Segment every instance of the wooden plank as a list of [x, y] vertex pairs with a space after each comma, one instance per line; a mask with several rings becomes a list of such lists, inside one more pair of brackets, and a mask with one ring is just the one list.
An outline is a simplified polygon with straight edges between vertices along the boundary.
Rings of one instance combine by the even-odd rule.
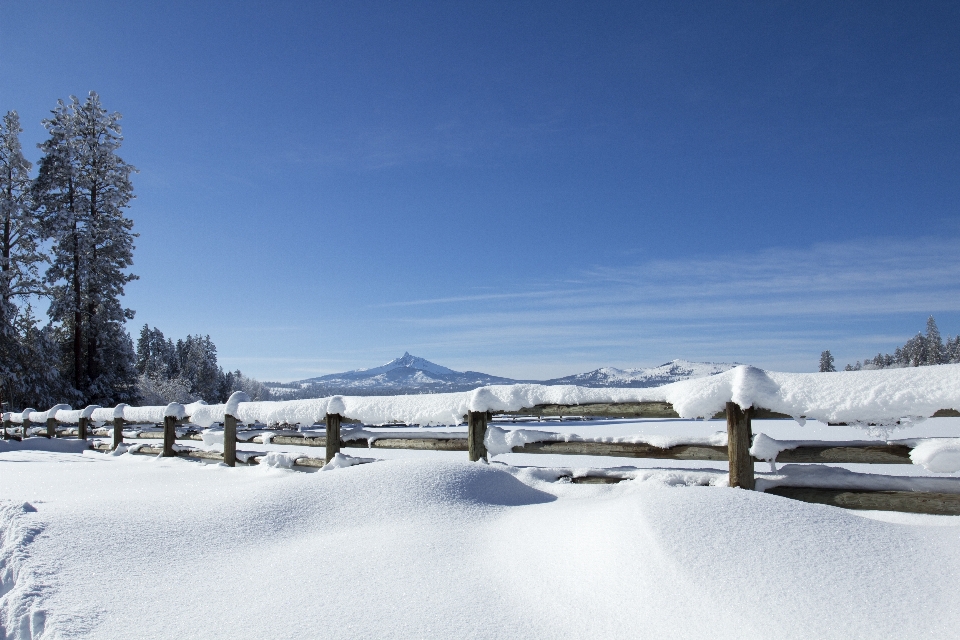
[[726, 402], [726, 409], [728, 440], [728, 452], [729, 486], [751, 490], [755, 487], [754, 468], [754, 460], [749, 451], [752, 443], [751, 408], [743, 410], [734, 402]]
[[960, 417], [960, 411], [953, 409], [941, 409], [934, 413], [932, 417]]
[[[326, 447], [326, 437], [313, 437], [278, 435], [270, 438], [270, 443], [280, 445], [306, 446], [311, 447]], [[263, 436], [256, 436], [249, 442], [264, 444]], [[345, 444], [341, 440], [341, 447], [350, 446], [349, 444]], [[366, 440], [362, 440], [363, 446], [366, 447]]]
[[484, 442], [485, 435], [487, 427], [487, 412], [471, 411], [468, 415], [468, 453], [470, 461], [478, 461], [487, 458], [487, 451]]
[[617, 417], [680, 418], [673, 408], [672, 404], [664, 402], [640, 402], [638, 403], [598, 403], [574, 405], [545, 404], [527, 408], [522, 408], [516, 411], [501, 411], [491, 412], [495, 415], [542, 415]]
[[342, 416], [339, 414], [333, 414], [327, 413], [325, 419], [325, 461], [330, 462], [340, 450], [341, 420]]
[[689, 460], [727, 461], [727, 447], [706, 445], [679, 445], [668, 448], [662, 448], [644, 443], [613, 443], [582, 441], [554, 442], [547, 442], [535, 442], [513, 447], [513, 453], [572, 455], [605, 456], [639, 458]]
[[[470, 451], [468, 439], [464, 438], [437, 439], [431, 438], [414, 439], [408, 438], [381, 438], [373, 440], [369, 445], [370, 448], [378, 449], [401, 449], [447, 451]], [[359, 441], [350, 441], [344, 446], [363, 446], [355, 444]]]
[[[516, 411], [495, 411], [493, 415], [582, 416], [633, 418], [681, 418], [670, 402], [633, 402], [631, 403], [592, 403], [576, 405], [545, 404], [527, 408], [522, 408]], [[791, 416], [762, 408], [754, 408], [754, 419], [792, 419]], [[725, 419], [725, 409], [712, 417], [716, 419]]]
[[911, 492], [907, 491], [875, 491], [779, 486], [765, 490], [766, 493], [806, 502], [835, 506], [847, 509], [897, 511], [915, 513], [946, 515], [960, 515], [960, 494]]
[[781, 451], [776, 460], [777, 463], [853, 463], [876, 464], [912, 464], [910, 457], [911, 448], [904, 445], [895, 445], [883, 444], [859, 446], [832, 446], [825, 444], [821, 446], [806, 445], [792, 449]]
[[627, 478], [604, 476], [591, 476], [586, 476], [572, 477], [564, 476], [568, 477], [570, 482], [574, 484], [615, 484], [627, 480]]

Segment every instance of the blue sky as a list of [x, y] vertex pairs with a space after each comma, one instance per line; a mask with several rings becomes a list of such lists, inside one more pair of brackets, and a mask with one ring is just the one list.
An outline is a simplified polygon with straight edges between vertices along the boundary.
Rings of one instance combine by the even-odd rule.
[[264, 379], [287, 380], [383, 363], [407, 350], [448, 366], [522, 378], [547, 378], [605, 366], [647, 366], [675, 358], [748, 362], [777, 370], [814, 371], [821, 349], [831, 348], [840, 364], [894, 348], [936, 316], [943, 334], [960, 332], [960, 14], [957, 3], [812, 2], [724, 3], [83, 2], [5, 2], [0, 20], [0, 109], [20, 111], [26, 155], [36, 162], [43, 119], [59, 98], [98, 91], [106, 108], [124, 113], [124, 158], [139, 168], [130, 215], [140, 234], [126, 304], [137, 311], [131, 333], [147, 322], [171, 336], [211, 334], [223, 364]]

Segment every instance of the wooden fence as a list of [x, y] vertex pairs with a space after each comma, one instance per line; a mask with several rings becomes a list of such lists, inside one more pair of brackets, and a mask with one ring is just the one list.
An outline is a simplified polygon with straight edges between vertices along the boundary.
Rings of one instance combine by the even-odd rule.
[[[725, 411], [717, 415], [726, 417], [728, 441], [726, 447], [701, 444], [684, 444], [663, 448], [644, 443], [606, 442], [585, 440], [533, 442], [513, 447], [511, 452], [523, 454], [576, 455], [728, 462], [729, 486], [755, 490], [754, 464], [761, 461], [750, 454], [753, 419], [790, 418], [762, 408], [742, 410], [735, 402], [728, 402]], [[314, 437], [298, 434], [274, 435], [268, 441], [274, 444], [325, 448], [324, 458], [301, 456], [294, 461], [296, 466], [321, 467], [343, 448], [406, 449], [468, 452], [469, 461], [477, 461], [488, 458], [484, 442], [488, 424], [494, 414], [487, 412], [470, 412], [467, 416], [467, 437], [380, 437], [343, 440], [341, 436], [342, 415], [326, 414], [324, 437]], [[960, 494], [905, 491], [885, 491], [776, 486], [765, 492], [794, 499], [849, 508], [891, 510], [954, 515], [960, 515]], [[775, 460], [784, 463], [912, 464], [909, 446], [897, 444], [823, 442], [799, 446], [781, 451]], [[176, 427], [189, 421], [172, 417], [164, 417], [163, 432], [139, 433], [138, 438], [163, 438], [162, 447], [142, 445], [137, 452], [151, 455], [180, 456], [219, 461], [234, 467], [238, 461], [257, 464], [259, 457], [249, 452], [237, 456], [237, 417], [225, 414], [223, 453], [194, 449], [177, 449], [176, 440], [202, 440], [198, 434], [176, 435]], [[509, 415], [679, 418], [669, 403], [645, 402], [616, 404], [543, 405], [495, 415]], [[80, 417], [77, 425], [64, 425], [51, 418], [46, 420], [44, 436], [74, 435], [85, 440], [91, 434], [89, 419]], [[100, 444], [97, 449], [107, 451], [115, 449], [124, 441], [123, 429], [128, 423], [116, 417], [108, 432], [100, 431], [100, 435], [112, 435], [112, 444]], [[622, 478], [590, 475], [571, 479], [583, 483], [619, 482]], [[941, 410], [933, 416], [960, 416], [956, 410]], [[7, 437], [12, 423], [7, 419], [3, 425], [3, 438]], [[25, 419], [20, 432], [26, 434], [32, 425]], [[264, 444], [264, 437], [251, 438], [252, 443]]]

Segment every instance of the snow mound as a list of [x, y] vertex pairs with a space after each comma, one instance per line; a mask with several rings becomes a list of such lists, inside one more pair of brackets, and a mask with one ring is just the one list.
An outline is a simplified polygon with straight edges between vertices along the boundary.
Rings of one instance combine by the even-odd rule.
[[928, 470], [937, 473], [951, 473], [960, 471], [960, 438], [940, 438], [920, 441], [912, 450], [910, 456], [914, 464], [921, 465]]

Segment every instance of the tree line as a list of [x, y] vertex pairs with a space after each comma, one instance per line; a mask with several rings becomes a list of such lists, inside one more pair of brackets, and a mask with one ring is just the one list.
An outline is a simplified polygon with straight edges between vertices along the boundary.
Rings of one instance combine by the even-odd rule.
[[[869, 357], [852, 365], [848, 364], [844, 367], [844, 371], [851, 371], [926, 366], [945, 364], [960, 363], [960, 335], [943, 340], [934, 317], [930, 316], [927, 321], [925, 333], [919, 332], [903, 345], [896, 348], [893, 353], [884, 354], [880, 353], [873, 357]], [[833, 357], [830, 350], [821, 352], [819, 371], [824, 372], [836, 371]]]
[[[7, 112], [0, 124], [0, 363], [0, 401], [11, 408], [44, 407], [63, 402], [73, 405], [160, 402], [201, 399], [218, 402], [230, 388], [256, 387], [238, 371], [226, 374], [216, 366], [216, 350], [209, 338], [189, 337], [174, 344], [177, 366], [162, 370], [140, 367], [152, 359], [135, 348], [125, 325], [136, 313], [120, 302], [126, 285], [139, 277], [130, 273], [137, 234], [125, 212], [134, 196], [131, 176], [137, 170], [117, 154], [123, 140], [119, 113], [105, 111], [95, 91], [84, 99], [59, 100], [50, 117], [41, 121], [49, 137], [38, 146], [42, 154], [35, 177], [20, 144], [21, 125], [16, 111]], [[46, 301], [48, 322], [43, 325], [35, 315], [31, 301]], [[144, 327], [151, 336], [163, 335]]]

